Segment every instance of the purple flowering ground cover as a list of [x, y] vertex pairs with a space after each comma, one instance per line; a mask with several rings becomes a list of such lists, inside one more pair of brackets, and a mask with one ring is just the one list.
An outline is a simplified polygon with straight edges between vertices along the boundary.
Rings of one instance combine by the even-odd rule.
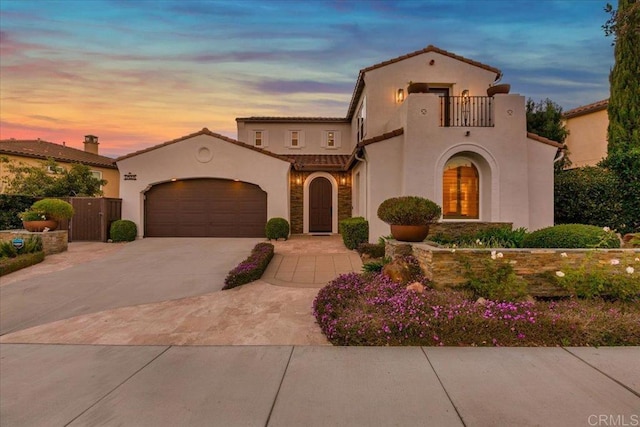
[[465, 291], [431, 289], [427, 287], [423, 293], [405, 289], [405, 285], [395, 283], [382, 274], [364, 275], [353, 273], [340, 276], [319, 291], [313, 305], [313, 313], [324, 334], [335, 345], [502, 346], [575, 346], [640, 345], [640, 305], [636, 302], [607, 301], [602, 299], [582, 300], [573, 298], [555, 301], [523, 301], [519, 302], [475, 301]]
[[274, 245], [267, 243], [258, 243], [254, 248], [248, 258], [243, 261], [228, 273], [223, 290], [229, 289], [260, 279], [274, 255]]

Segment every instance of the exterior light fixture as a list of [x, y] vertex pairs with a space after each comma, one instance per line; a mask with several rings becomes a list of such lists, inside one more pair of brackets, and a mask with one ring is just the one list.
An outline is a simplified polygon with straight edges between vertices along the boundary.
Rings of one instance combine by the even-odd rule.
[[470, 95], [470, 93], [468, 89], [466, 89], [462, 91], [462, 95], [464, 98], [468, 98]]
[[396, 96], [396, 103], [402, 103], [404, 100], [404, 90], [403, 88], [399, 88], [397, 91]]
[[301, 185], [302, 181], [302, 179], [300, 175], [298, 174], [295, 180], [295, 181], [297, 185]]
[[177, 180], [177, 178], [171, 178], [171, 182], [176, 182]]
[[470, 131], [466, 131], [465, 134], [466, 137], [469, 137], [470, 135]]

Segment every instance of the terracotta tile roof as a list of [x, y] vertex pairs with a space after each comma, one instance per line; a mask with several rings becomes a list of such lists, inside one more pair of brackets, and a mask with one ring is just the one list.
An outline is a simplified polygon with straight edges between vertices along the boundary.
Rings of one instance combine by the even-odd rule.
[[91, 153], [54, 143], [41, 140], [21, 140], [9, 139], [0, 141], [0, 154], [20, 156], [47, 160], [45, 159], [51, 158], [59, 162], [72, 163], [81, 163], [86, 165], [113, 169], [117, 169], [115, 159]]
[[527, 132], [527, 138], [530, 139], [549, 145], [554, 146], [558, 148], [564, 148], [565, 146], [566, 145], [560, 143], [538, 135], [530, 132]]
[[419, 55], [429, 52], [435, 52], [486, 70], [496, 73], [498, 77], [503, 73], [497, 68], [475, 61], [436, 47], [432, 45], [426, 46], [426, 48], [413, 52], [385, 61], [373, 65], [360, 70], [349, 108], [347, 114], [347, 119], [352, 118], [357, 106], [357, 103], [364, 88], [364, 74], [370, 71]]
[[346, 118], [328, 117], [278, 117], [265, 116], [261, 117], [254, 117], [236, 118], [236, 122], [278, 122], [282, 123], [295, 122], [316, 122], [320, 123], [333, 122], [349, 122]]
[[170, 145], [201, 135], [206, 135], [214, 137], [239, 146], [245, 148], [282, 160], [291, 163], [293, 162], [285, 156], [279, 155], [256, 147], [222, 135], [210, 131], [206, 128], [204, 128], [197, 132], [163, 143], [141, 150], [120, 157], [114, 160], [119, 161], [129, 158]]
[[598, 111], [606, 109], [608, 107], [609, 99], [598, 101], [593, 103], [575, 108], [567, 111], [563, 114], [563, 118], [567, 119]]
[[286, 156], [292, 160], [294, 169], [299, 171], [306, 170], [304, 171], [317, 170], [347, 170], [352, 155], [346, 154], [336, 155], [314, 154], [304, 154], [302, 155], [288, 155]]
[[374, 143], [392, 138], [404, 134], [404, 128], [400, 128], [371, 138], [366, 139], [358, 143], [358, 147], [363, 147]]

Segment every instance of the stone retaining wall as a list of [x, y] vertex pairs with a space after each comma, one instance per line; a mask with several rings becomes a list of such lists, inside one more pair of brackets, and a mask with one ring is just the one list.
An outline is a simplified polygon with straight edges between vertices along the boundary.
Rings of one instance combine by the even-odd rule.
[[47, 255], [68, 251], [68, 230], [59, 230], [44, 232], [31, 232], [24, 230], [4, 230], [0, 232], [0, 240], [5, 241], [10, 241], [17, 237], [27, 239], [31, 236], [38, 235], [41, 237], [43, 244], [43, 250], [46, 256]]
[[[464, 262], [469, 262], [472, 270], [481, 270], [484, 262], [506, 262], [512, 265], [516, 274], [526, 278], [532, 295], [537, 296], [555, 296], [566, 295], [565, 291], [556, 286], [552, 278], [556, 271], [588, 265], [611, 266], [611, 260], [618, 260], [622, 270], [628, 266], [633, 266], [640, 281], [640, 261], [635, 260], [640, 257], [640, 249], [465, 249], [450, 249], [438, 248], [422, 243], [407, 243], [390, 240], [386, 242], [385, 255], [392, 258], [398, 255], [411, 254], [417, 258], [424, 273], [438, 287], [459, 286], [466, 282]], [[492, 250], [502, 254], [501, 258], [491, 259]]]

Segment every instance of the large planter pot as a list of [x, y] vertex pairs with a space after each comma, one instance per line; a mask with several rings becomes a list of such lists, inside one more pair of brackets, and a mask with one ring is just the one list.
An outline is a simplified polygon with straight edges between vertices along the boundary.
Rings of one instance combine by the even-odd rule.
[[40, 221], [23, 221], [23, 226], [27, 231], [32, 232], [42, 232], [47, 228], [50, 232], [56, 229], [58, 225], [58, 222], [54, 220], [42, 220]]
[[429, 87], [427, 83], [410, 83], [407, 90], [409, 94], [414, 93], [428, 93], [429, 89]]
[[412, 242], [420, 242], [424, 241], [428, 234], [429, 230], [429, 225], [391, 225], [391, 233], [394, 238], [399, 241]]
[[496, 94], [508, 94], [510, 91], [510, 84], [497, 84], [499, 85], [490, 86], [487, 90], [487, 94], [490, 98]]

